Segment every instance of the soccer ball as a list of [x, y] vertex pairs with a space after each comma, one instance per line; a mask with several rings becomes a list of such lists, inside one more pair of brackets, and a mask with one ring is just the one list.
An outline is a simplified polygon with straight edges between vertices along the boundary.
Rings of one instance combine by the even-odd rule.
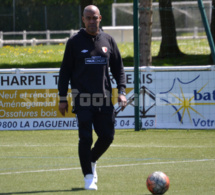
[[146, 184], [149, 191], [153, 194], [164, 194], [168, 189], [170, 184], [168, 176], [165, 173], [161, 172], [155, 172], [148, 176], [148, 177], [146, 181]]

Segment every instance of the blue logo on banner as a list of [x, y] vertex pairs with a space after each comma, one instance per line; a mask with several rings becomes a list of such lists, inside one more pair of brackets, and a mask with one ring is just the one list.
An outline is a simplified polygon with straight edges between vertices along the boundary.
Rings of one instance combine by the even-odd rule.
[[[159, 93], [162, 94], [167, 94], [174, 98], [174, 100], [177, 100], [177, 103], [173, 102], [171, 102], [171, 100], [163, 98], [160, 99], [165, 102], [167, 106], [170, 106], [176, 111], [172, 114], [174, 115], [178, 114], [177, 115], [178, 120], [182, 125], [185, 115], [186, 112], [189, 117], [190, 121], [196, 126], [203, 124], [202, 121], [200, 123], [200, 119], [192, 119], [191, 116], [192, 111], [203, 118], [205, 117], [195, 109], [194, 110], [194, 106], [205, 105], [215, 105], [215, 103], [210, 101], [215, 99], [215, 90], [212, 92], [204, 92], [203, 94], [202, 90], [206, 87], [209, 82], [209, 81], [205, 84], [199, 89], [194, 89], [190, 94], [189, 92], [189, 97], [186, 97], [186, 92], [185, 94], [181, 86], [181, 84], [186, 85], [190, 84], [196, 81], [200, 76], [199, 74], [198, 76], [191, 80], [187, 82], [185, 82], [181, 81], [178, 77], [173, 79], [173, 83], [170, 89], [166, 91], [162, 92]], [[179, 83], [180, 92], [178, 93], [174, 93], [172, 92], [173, 90], [176, 86], [176, 81], [180, 82]]]

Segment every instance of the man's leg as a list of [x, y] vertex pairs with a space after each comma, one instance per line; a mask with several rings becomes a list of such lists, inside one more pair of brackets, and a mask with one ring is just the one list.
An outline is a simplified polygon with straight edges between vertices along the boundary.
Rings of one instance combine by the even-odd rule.
[[91, 146], [93, 141], [92, 136], [92, 123], [93, 113], [89, 110], [81, 110], [83, 111], [78, 111], [77, 115], [79, 124], [79, 154], [80, 162], [83, 174], [84, 174], [85, 189], [88, 190], [97, 190], [97, 187], [92, 170], [91, 163], [92, 160], [91, 155]]
[[91, 157], [92, 162], [96, 162], [109, 147], [113, 141], [115, 132], [114, 125], [115, 120], [115, 116], [114, 112], [107, 112], [105, 113], [99, 112], [98, 111], [94, 117], [93, 123], [95, 131], [98, 137], [98, 138], [92, 150], [92, 159]]
[[92, 127], [93, 113], [89, 110], [80, 110], [82, 111], [78, 111], [77, 115], [79, 127], [79, 155], [82, 171], [85, 177], [88, 174], [92, 174], [91, 161], [92, 161], [91, 152], [91, 148], [93, 140], [92, 137]]

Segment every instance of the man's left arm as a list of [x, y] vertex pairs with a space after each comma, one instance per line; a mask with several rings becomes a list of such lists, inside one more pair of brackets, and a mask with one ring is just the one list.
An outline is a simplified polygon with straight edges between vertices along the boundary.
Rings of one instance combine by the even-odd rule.
[[115, 80], [116, 80], [118, 91], [118, 102], [121, 107], [123, 111], [127, 104], [127, 102], [125, 88], [126, 88], [125, 75], [124, 67], [123, 64], [121, 56], [119, 50], [115, 41], [113, 39], [113, 51], [112, 55], [110, 59], [110, 69]]

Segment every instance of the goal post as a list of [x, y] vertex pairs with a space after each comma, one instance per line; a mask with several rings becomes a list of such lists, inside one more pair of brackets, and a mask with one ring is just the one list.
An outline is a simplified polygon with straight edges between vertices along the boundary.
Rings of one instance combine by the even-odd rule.
[[133, 15], [134, 29], [133, 27], [134, 35], [134, 83], [135, 101], [134, 100], [135, 107], [134, 105], [135, 113], [135, 131], [139, 131], [141, 128], [140, 121], [139, 106], [140, 108], [139, 101], [139, 64], [140, 66], [139, 57], [139, 21], [138, 17], [139, 15], [138, 6], [139, 0], [134, 0], [133, 9]]

